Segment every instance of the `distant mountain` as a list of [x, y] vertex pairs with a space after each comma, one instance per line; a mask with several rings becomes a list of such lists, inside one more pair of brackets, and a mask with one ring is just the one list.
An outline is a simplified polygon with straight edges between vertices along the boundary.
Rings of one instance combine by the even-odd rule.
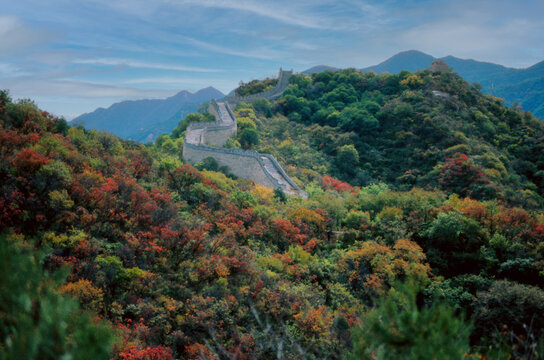
[[428, 68], [435, 58], [432, 56], [416, 50], [411, 50], [407, 51], [401, 52], [391, 57], [380, 64], [365, 68], [361, 71], [367, 71], [372, 70], [378, 73], [388, 72], [389, 73], [397, 73], [404, 70], [414, 71], [422, 70]]
[[310, 75], [311, 74], [321, 72], [327, 70], [338, 70], [340, 69], [335, 67], [324, 65], [318, 65], [303, 71], [302, 72], [302, 73]]
[[99, 108], [92, 112], [81, 115], [73, 120], [71, 124], [82, 124], [87, 128], [107, 131], [124, 138], [142, 142], [153, 141], [158, 135], [171, 132], [182, 118], [190, 112], [195, 112], [203, 102], [224, 97], [223, 93], [212, 87], [208, 87], [193, 93], [186, 91], [181, 91], [175, 95], [166, 99], [155, 99], [147, 100], [125, 101], [113, 104], [107, 109]]
[[[523, 109], [531, 111], [537, 117], [544, 118], [544, 61], [524, 69], [511, 68], [488, 62], [483, 62], [470, 59], [462, 59], [452, 56], [441, 58], [456, 72], [467, 81], [481, 83], [483, 92], [505, 99], [507, 104], [519, 103]], [[362, 69], [364, 71], [372, 70], [378, 73], [388, 72], [397, 73], [403, 70], [415, 71], [424, 69], [429, 67], [435, 57], [419, 51], [412, 50], [399, 53], [379, 64]]]

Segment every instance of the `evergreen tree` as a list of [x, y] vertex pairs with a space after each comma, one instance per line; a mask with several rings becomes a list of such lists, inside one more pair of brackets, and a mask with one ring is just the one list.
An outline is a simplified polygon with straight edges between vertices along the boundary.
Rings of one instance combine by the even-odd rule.
[[65, 359], [109, 359], [115, 338], [111, 329], [102, 321], [93, 319], [89, 313], [80, 310], [75, 301], [58, 293], [57, 289], [64, 281], [65, 276], [60, 272], [50, 274], [42, 270], [41, 260], [19, 237], [0, 235], [0, 302], [0, 359], [38, 359], [42, 360]]
[[455, 309], [444, 304], [435, 304], [430, 307], [418, 306], [417, 296], [417, 289], [410, 283], [406, 283], [390, 290], [388, 294], [380, 300], [375, 308], [366, 314], [362, 320], [360, 326], [352, 330], [353, 344], [353, 351], [350, 359], [462, 359], [469, 350], [469, 338], [471, 326], [455, 315]]

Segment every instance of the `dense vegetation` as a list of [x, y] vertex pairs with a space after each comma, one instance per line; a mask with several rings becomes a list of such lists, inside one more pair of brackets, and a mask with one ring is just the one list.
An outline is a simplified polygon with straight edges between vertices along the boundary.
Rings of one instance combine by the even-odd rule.
[[[6, 92], [0, 92], [0, 229], [0, 262], [3, 275], [0, 282], [0, 358], [41, 358], [186, 359], [248, 359], [257, 358], [314, 359], [365, 358], [369, 359], [448, 358], [539, 358], [544, 350], [544, 215], [542, 211], [542, 125], [528, 114], [504, 107], [499, 100], [483, 96], [453, 74], [407, 73], [381, 76], [347, 71], [292, 77], [292, 85], [274, 105], [260, 99], [252, 105], [242, 104], [236, 110], [241, 131], [252, 129], [258, 140], [244, 145], [272, 152], [307, 189], [309, 199], [293, 198], [242, 179], [231, 179], [208, 163], [197, 165], [201, 171], [180, 161], [186, 122], [148, 147], [104, 133], [70, 126], [26, 101], [13, 103]], [[53, 313], [66, 317], [61, 326], [50, 320]], [[431, 89], [450, 93], [448, 99], [433, 96]], [[80, 313], [68, 297], [74, 297], [85, 311]], [[241, 134], [229, 144], [241, 146]], [[206, 121], [207, 115], [191, 115], [195, 119]], [[26, 347], [31, 339], [44, 339]], [[22, 290], [16, 284], [28, 281]]]
[[240, 96], [245, 96], [258, 93], [272, 89], [276, 86], [278, 79], [274, 78], [268, 78], [264, 80], [253, 80], [247, 83], [241, 82], [239, 86], [236, 90], [235, 93]]
[[[259, 128], [261, 144], [258, 150], [273, 153], [285, 164], [296, 166], [296, 175], [304, 183], [328, 174], [355, 185], [363, 186], [382, 181], [399, 190], [408, 190], [415, 186], [429, 189], [438, 188], [449, 194], [454, 193], [479, 199], [499, 199], [514, 205], [537, 209], [544, 205], [544, 124], [529, 113], [515, 110], [502, 105], [502, 100], [481, 94], [478, 88], [471, 86], [450, 71], [435, 75], [426, 70], [415, 74], [406, 71], [396, 75], [378, 75], [351, 70], [337, 72], [327, 71], [311, 75], [294, 75], [285, 93], [273, 106], [260, 99], [254, 106], [259, 111], [273, 111], [285, 115], [263, 119]], [[433, 95], [433, 91], [440, 91], [439, 96]]]
[[[480, 84], [484, 93], [504, 98], [508, 105], [520, 106], [525, 110], [531, 111], [535, 116], [544, 119], [544, 60], [527, 68], [511, 68], [492, 63], [458, 58], [453, 56], [447, 56], [442, 58], [456, 73], [469, 82], [476, 82]], [[416, 71], [427, 68], [436, 59], [432, 56], [415, 50], [410, 50], [398, 53], [380, 64], [362, 69], [366, 71], [372, 70], [378, 73], [386, 72], [391, 73], [398, 73], [404, 70]], [[321, 66], [321, 71], [327, 67]]]

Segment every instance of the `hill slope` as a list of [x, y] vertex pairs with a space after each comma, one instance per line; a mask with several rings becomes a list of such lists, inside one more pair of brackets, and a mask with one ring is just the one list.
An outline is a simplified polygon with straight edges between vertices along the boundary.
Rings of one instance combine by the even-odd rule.
[[[519, 103], [524, 109], [532, 112], [537, 117], [544, 118], [544, 61], [524, 69], [509, 68], [501, 65], [469, 59], [462, 59], [452, 56], [441, 58], [456, 72], [467, 81], [481, 83], [484, 92], [505, 99], [507, 104]], [[378, 73], [386, 72], [397, 73], [403, 70], [416, 71], [428, 68], [431, 63], [435, 58], [430, 55], [414, 50], [399, 53], [379, 64], [362, 69], [364, 71], [372, 70]]]
[[[48, 358], [137, 359], [325, 359], [370, 358], [378, 351], [404, 358], [537, 358], [544, 349], [544, 216], [535, 209], [535, 193], [543, 166], [543, 125], [529, 114], [505, 107], [498, 100], [485, 96], [453, 74], [381, 75], [329, 71], [308, 76], [296, 75], [287, 93], [273, 104], [262, 101], [238, 106], [239, 127], [259, 131], [263, 147], [271, 147], [298, 168], [291, 168], [308, 190], [309, 199], [294, 198], [211, 169], [200, 171], [179, 161], [184, 143], [165, 136], [149, 147], [108, 134], [70, 126], [27, 101], [13, 103], [5, 91], [0, 95], [0, 271], [13, 276], [0, 276], [0, 359]], [[480, 201], [463, 196], [469, 194], [489, 199], [485, 185], [499, 186], [500, 200]], [[379, 178], [386, 182], [357, 188], [331, 177], [331, 172], [355, 184]], [[203, 114], [192, 115], [183, 121], [171, 137], [183, 137], [184, 123]], [[433, 89], [448, 93], [450, 97], [435, 97]], [[523, 339], [542, 339], [534, 347]], [[214, 164], [205, 161], [195, 166], [204, 169]], [[467, 314], [473, 327], [458, 313]]]
[[154, 140], [158, 135], [172, 131], [180, 120], [189, 113], [195, 112], [202, 103], [209, 100], [220, 98], [224, 96], [220, 91], [212, 87], [208, 87], [193, 93], [186, 91], [182, 91], [171, 97], [164, 99], [125, 101], [114, 104], [106, 109], [100, 108], [91, 113], [84, 114], [74, 119], [73, 123], [82, 124], [87, 128], [108, 131], [123, 138], [142, 142]]
[[[432, 75], [427, 69], [416, 74], [405, 72], [400, 75], [365, 73], [351, 69], [337, 72], [327, 71], [310, 75], [296, 75], [291, 78], [291, 84], [273, 108], [291, 121], [289, 126], [281, 121], [272, 119], [264, 126], [259, 151], [270, 152], [283, 164], [293, 165], [299, 178], [311, 181], [312, 170], [320, 175], [331, 174], [354, 185], [365, 185], [380, 181], [400, 189], [407, 189], [413, 186], [432, 187], [481, 199], [503, 199], [512, 203], [539, 208], [544, 204], [544, 124], [527, 112], [518, 112], [503, 105], [500, 100], [483, 94], [453, 72]], [[450, 179], [450, 168], [458, 160], [470, 172]]]

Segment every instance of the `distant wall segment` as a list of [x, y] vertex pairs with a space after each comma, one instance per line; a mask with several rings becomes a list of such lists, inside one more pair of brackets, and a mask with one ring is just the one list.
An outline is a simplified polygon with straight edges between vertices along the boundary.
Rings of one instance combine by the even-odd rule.
[[197, 145], [203, 144], [208, 145], [212, 145], [222, 147], [228, 139], [237, 133], [237, 123], [235, 119], [227, 105], [220, 108], [217, 102], [212, 99], [208, 108], [209, 113], [213, 115], [217, 120], [213, 122], [193, 122], [189, 124], [186, 131], [185, 142], [191, 143]]

